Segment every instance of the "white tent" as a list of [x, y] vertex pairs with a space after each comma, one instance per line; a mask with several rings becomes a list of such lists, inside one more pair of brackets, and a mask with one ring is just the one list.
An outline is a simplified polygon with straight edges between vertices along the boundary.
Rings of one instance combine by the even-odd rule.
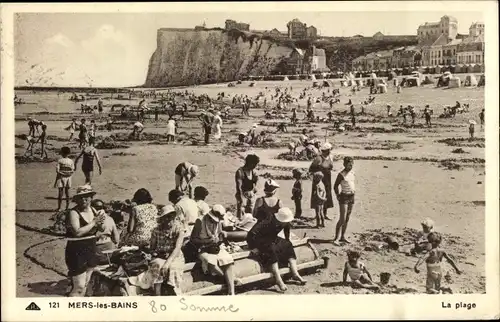
[[378, 83], [377, 88], [380, 94], [381, 93], [387, 93], [387, 85], [385, 84], [379, 84]]
[[284, 81], [289, 81], [289, 79], [286, 75], [283, 80]]
[[346, 77], [347, 79], [351, 79], [351, 80], [355, 78], [352, 72], [349, 72]]
[[420, 82], [420, 78], [416, 77], [407, 77], [406, 79], [406, 83], [408, 87], [420, 86], [421, 80]]
[[458, 77], [450, 77], [449, 81], [448, 88], [459, 88], [461, 84], [460, 83], [460, 78]]
[[476, 75], [470, 74], [466, 76], [465, 82], [466, 86], [477, 86], [478, 84], [478, 82], [475, 76]]
[[311, 80], [316, 81], [316, 78], [314, 74], [312, 74], [310, 75], [311, 79]]
[[377, 78], [377, 75], [375, 73], [371, 73], [371, 74], [370, 78], [375, 79]]

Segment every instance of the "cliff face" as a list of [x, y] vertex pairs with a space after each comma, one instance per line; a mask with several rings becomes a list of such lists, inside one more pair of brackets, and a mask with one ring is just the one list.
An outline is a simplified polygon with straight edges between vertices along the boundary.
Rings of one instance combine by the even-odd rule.
[[269, 75], [281, 61], [291, 53], [292, 49], [289, 47], [278, 45], [270, 41], [247, 35], [238, 31], [204, 30], [197, 31], [193, 30], [183, 30], [159, 29], [157, 36], [157, 47], [150, 60], [145, 87], [157, 87], [200, 84], [211, 82], [222, 82], [236, 80], [248, 75]]

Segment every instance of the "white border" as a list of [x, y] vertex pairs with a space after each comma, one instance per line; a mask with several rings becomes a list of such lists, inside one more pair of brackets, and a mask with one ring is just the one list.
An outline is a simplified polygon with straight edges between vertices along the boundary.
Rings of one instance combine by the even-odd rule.
[[[355, 319], [468, 319], [499, 318], [499, 229], [498, 195], [498, 88], [498, 3], [493, 1], [431, 1], [389, 2], [307, 2], [197, 3], [143, 3], [101, 4], [91, 3], [51, 4], [1, 4], [2, 39], [1, 68], [1, 188], [2, 291], [2, 321], [57, 321], [118, 320], [122, 321], [141, 320], [258, 320]], [[186, 299], [187, 303], [208, 306], [232, 305], [240, 310], [236, 313], [196, 313], [183, 310], [178, 298], [154, 298], [157, 302], [167, 304], [167, 311], [152, 314], [148, 302], [152, 298], [94, 298], [93, 302], [134, 301], [139, 302], [139, 309], [104, 310], [98, 309], [67, 309], [68, 298], [16, 298], [16, 277], [15, 249], [10, 245], [15, 245], [15, 174], [14, 153], [13, 62], [13, 12], [194, 12], [227, 12], [268, 11], [293, 12], [308, 11], [313, 12], [328, 11], [406, 11], [410, 14], [415, 11], [431, 11], [439, 12], [464, 11], [480, 11], [484, 12], [487, 72], [485, 95], [485, 103], [488, 115], [486, 130], [486, 204], [485, 236], [486, 240], [486, 295], [441, 295], [437, 296], [417, 295], [301, 295], [281, 297], [274, 296], [192, 297]], [[441, 302], [461, 302], [476, 302], [477, 308], [469, 310], [442, 309]], [[24, 309], [34, 299], [43, 311], [25, 311]], [[48, 310], [48, 301], [60, 302], [61, 309]]]

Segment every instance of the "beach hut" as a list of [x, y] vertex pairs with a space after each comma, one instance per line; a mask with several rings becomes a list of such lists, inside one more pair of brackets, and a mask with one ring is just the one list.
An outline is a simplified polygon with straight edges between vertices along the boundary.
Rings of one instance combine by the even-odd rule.
[[481, 75], [477, 86], [485, 86], [485, 75], [483, 75], [485, 74]]
[[449, 79], [448, 88], [459, 88], [461, 86], [461, 82], [459, 77], [450, 77]]
[[473, 69], [473, 73], [481, 73], [482, 69], [482, 68], [481, 64], [474, 64]]
[[387, 85], [385, 84], [378, 84], [377, 86], [378, 92], [382, 94], [383, 93], [387, 93]]
[[289, 79], [286, 75], [283, 80], [284, 81], [289, 81]]
[[472, 87], [473, 86], [477, 86], [478, 84], [478, 82], [474, 74], [468, 74], [465, 79], [464, 86], [468, 86]]
[[466, 73], [468, 73], [469, 74], [474, 72], [474, 68], [475, 64], [471, 64], [467, 65]]

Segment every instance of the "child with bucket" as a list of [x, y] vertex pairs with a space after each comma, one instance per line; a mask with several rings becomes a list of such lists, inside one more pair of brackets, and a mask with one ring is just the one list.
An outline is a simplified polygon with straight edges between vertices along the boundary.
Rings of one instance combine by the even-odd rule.
[[351, 279], [351, 283], [352, 287], [359, 288], [363, 288], [375, 290], [379, 290], [380, 286], [373, 282], [371, 275], [364, 264], [360, 260], [359, 262], [360, 254], [358, 251], [351, 250], [347, 252], [348, 260], [345, 262], [343, 274], [343, 283], [347, 283], [347, 275]]

